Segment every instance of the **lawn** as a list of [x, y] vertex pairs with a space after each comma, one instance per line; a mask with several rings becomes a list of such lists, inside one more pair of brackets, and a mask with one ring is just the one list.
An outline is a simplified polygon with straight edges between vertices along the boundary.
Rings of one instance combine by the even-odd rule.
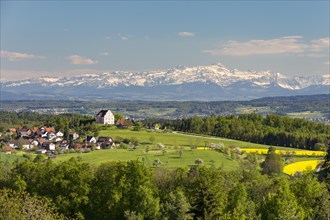
[[22, 160], [26, 160], [24, 159], [26, 158], [22, 157], [22, 154], [14, 155], [15, 154], [8, 155], [10, 154], [6, 154], [2, 152], [0, 152], [0, 162], [7, 162], [12, 163], [16, 161], [17, 160], [21, 161]]
[[295, 112], [287, 113], [288, 116], [296, 118], [302, 118], [313, 119], [320, 118], [324, 117], [323, 113], [322, 113], [318, 111], [312, 111], [314, 112], [309, 111], [305, 111], [303, 112]]
[[142, 163], [149, 167], [154, 167], [153, 163], [155, 159], [159, 159], [162, 163], [158, 166], [161, 167], [173, 168], [177, 167], [187, 167], [195, 164], [195, 160], [199, 158], [203, 160], [203, 165], [210, 166], [221, 167], [225, 170], [232, 170], [238, 168], [239, 164], [237, 161], [232, 160], [227, 156], [221, 153], [214, 151], [185, 150], [182, 151], [182, 155], [180, 156], [177, 149], [167, 149], [164, 154], [159, 150], [148, 151], [148, 153], [145, 152], [145, 147], [142, 146], [135, 150], [119, 149], [113, 149], [97, 150], [87, 153], [77, 153], [65, 154], [57, 155], [56, 161], [64, 161], [69, 159], [72, 157], [80, 157], [83, 162], [91, 163], [96, 165], [110, 161], [121, 161], [138, 160]]
[[[243, 148], [270, 148], [267, 145], [257, 144], [241, 141], [223, 138], [220, 138], [211, 136], [190, 134], [179, 132], [174, 132], [152, 131], [148, 130], [134, 131], [126, 129], [120, 129], [112, 128], [100, 131], [99, 136], [109, 136], [114, 139], [117, 135], [123, 138], [127, 138], [136, 137], [142, 145], [156, 145], [156, 143], [161, 143], [167, 146], [176, 146], [195, 147], [193, 146], [200, 147], [204, 147], [206, 143], [217, 143], [222, 142], [226, 146], [233, 146]], [[149, 139], [153, 135], [155, 139], [154, 143], [151, 143]], [[285, 148], [281, 147], [280, 149], [295, 149], [293, 148]]]
[[[269, 146], [228, 139], [220, 138], [209, 136], [203, 136], [191, 134], [174, 132], [152, 131], [148, 130], [134, 131], [126, 129], [119, 129], [111, 127], [100, 131], [99, 136], [110, 136], [114, 139], [118, 136], [125, 138], [129, 138], [134, 137], [138, 139], [139, 145], [136, 150], [120, 149], [111, 149], [97, 150], [86, 153], [80, 153], [60, 154], [56, 156], [55, 162], [65, 161], [73, 157], [79, 157], [82, 161], [96, 165], [110, 161], [121, 161], [138, 160], [143, 163], [148, 167], [154, 167], [154, 161], [158, 158], [161, 162], [160, 167], [174, 168], [177, 167], [188, 167], [194, 165], [197, 158], [203, 159], [203, 165], [208, 166], [222, 167], [225, 170], [233, 170], [239, 167], [239, 162], [230, 158], [230, 156], [224, 154], [213, 150], [191, 150], [195, 147], [204, 148], [205, 144], [210, 143], [217, 143], [222, 142], [226, 147], [233, 146], [248, 149], [258, 149], [267, 151]], [[23, 159], [22, 155], [26, 152], [18, 151], [16, 155], [6, 155], [3, 153], [0, 154], [0, 161], [7, 161], [12, 162], [18, 159]], [[157, 143], [161, 143], [165, 145], [165, 152], [163, 152], [157, 147]], [[301, 160], [299, 157], [293, 156], [295, 162]], [[150, 142], [150, 137], [154, 137], [153, 143]], [[296, 150], [292, 148], [279, 148], [277, 149], [285, 149]], [[180, 157], [179, 151], [180, 147], [182, 149], [182, 153]], [[310, 159], [315, 159], [315, 157], [311, 157]], [[36, 154], [32, 154], [33, 158]], [[299, 156], [303, 158], [307, 156]]]

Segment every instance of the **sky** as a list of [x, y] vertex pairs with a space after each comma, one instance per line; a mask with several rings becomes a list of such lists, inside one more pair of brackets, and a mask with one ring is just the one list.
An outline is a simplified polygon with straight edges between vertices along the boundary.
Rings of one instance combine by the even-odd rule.
[[270, 70], [290, 76], [317, 76], [329, 74], [329, 31], [329, 1], [178, 1], [11, 1], [1, 0], [1, 80], [19, 80], [28, 77], [55, 76], [70, 76], [88, 73], [98, 73], [122, 70], [133, 72], [173, 68], [179, 65], [192, 66], [209, 65], [220, 62], [228, 68], [244, 70]]

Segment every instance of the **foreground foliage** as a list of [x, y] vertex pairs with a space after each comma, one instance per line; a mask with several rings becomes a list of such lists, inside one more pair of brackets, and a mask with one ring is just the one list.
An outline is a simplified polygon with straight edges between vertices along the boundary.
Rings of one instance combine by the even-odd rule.
[[[56, 209], [67, 218], [82, 219], [225, 219], [326, 219], [330, 218], [330, 200], [327, 182], [319, 182], [312, 172], [296, 177], [285, 176], [276, 170], [264, 176], [252, 156], [241, 166], [245, 168], [234, 171], [225, 171], [220, 168], [207, 167], [202, 164], [195, 165], [188, 169], [180, 168], [174, 169], [148, 168], [138, 161], [120, 162], [109, 162], [93, 168], [87, 163], [80, 162], [75, 159], [59, 163], [54, 163], [49, 160], [42, 162], [35, 162], [28, 160], [14, 164], [0, 164], [0, 201], [0, 212], [5, 220], [8, 216], [23, 216], [18, 207], [22, 207], [31, 199], [32, 203], [37, 205], [29, 208], [29, 215], [34, 216], [39, 215], [42, 209], [43, 219], [53, 219], [62, 218], [54, 210]], [[276, 160], [277, 157], [270, 152], [269, 160]], [[24, 216], [13, 219], [26, 219]]]

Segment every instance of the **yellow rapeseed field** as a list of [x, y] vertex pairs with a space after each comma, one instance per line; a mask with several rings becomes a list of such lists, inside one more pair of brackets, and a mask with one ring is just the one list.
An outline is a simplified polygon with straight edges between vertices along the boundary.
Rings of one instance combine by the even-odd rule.
[[[276, 150], [276, 153], [284, 155], [291, 154], [289, 155], [306, 156], [325, 156], [326, 154], [326, 153], [322, 151], [318, 151], [300, 150]], [[266, 154], [267, 154], [268, 150], [268, 149], [249, 148], [248, 148], [243, 148], [240, 150], [249, 153]]]
[[200, 150], [210, 150], [212, 148], [202, 147], [198, 147], [195, 149]]
[[314, 170], [316, 169], [317, 165], [321, 163], [323, 161], [321, 160], [310, 160], [308, 161], [302, 161], [293, 163], [285, 166], [283, 170], [283, 172], [289, 175], [294, 175], [295, 172], [301, 172], [309, 169]]

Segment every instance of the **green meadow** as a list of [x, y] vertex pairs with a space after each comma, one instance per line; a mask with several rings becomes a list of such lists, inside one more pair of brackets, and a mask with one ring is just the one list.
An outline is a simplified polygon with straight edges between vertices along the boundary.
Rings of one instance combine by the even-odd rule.
[[[100, 131], [99, 136], [109, 136], [114, 139], [118, 136], [124, 138], [130, 138], [134, 137], [138, 139], [139, 142], [143, 145], [154, 145], [158, 143], [162, 143], [166, 146], [173, 146], [194, 147], [194, 146], [198, 147], [202, 147], [209, 143], [217, 143], [222, 142], [226, 147], [233, 146], [243, 148], [268, 148], [269, 146], [241, 141], [210, 136], [206, 136], [190, 134], [178, 132], [165, 132], [161, 130], [156, 130], [154, 131], [148, 130], [132, 131], [134, 130], [124, 129], [111, 128]], [[153, 143], [151, 143], [150, 138], [152, 135], [155, 139]]]
[[[100, 131], [98, 136], [109, 136], [116, 140], [116, 137], [127, 138], [129, 139], [135, 137], [139, 142], [139, 144], [135, 150], [125, 149], [110, 149], [96, 150], [86, 153], [78, 153], [58, 154], [54, 161], [57, 162], [68, 160], [73, 157], [78, 158], [83, 161], [95, 165], [111, 161], [122, 161], [137, 160], [149, 167], [155, 167], [154, 161], [158, 159], [162, 162], [156, 166], [170, 168], [195, 166], [195, 160], [198, 158], [203, 159], [203, 166], [210, 166], [221, 167], [225, 170], [234, 170], [239, 166], [239, 162], [237, 160], [233, 160], [230, 156], [213, 150], [203, 150], [193, 149], [197, 147], [202, 148], [208, 143], [223, 143], [226, 147], [253, 148], [267, 148], [270, 146], [228, 139], [220, 138], [209, 136], [202, 136], [191, 134], [174, 132], [170, 132], [145, 130], [135, 131], [127, 129], [119, 129], [112, 127]], [[0, 153], [0, 161], [14, 162], [16, 160], [24, 160], [23, 154], [27, 152], [17, 151], [15, 155], [7, 155], [3, 153]], [[165, 145], [164, 151], [160, 150], [157, 146], [158, 143]], [[29, 153], [33, 159], [37, 155], [33, 153]], [[293, 161], [299, 161], [303, 159], [298, 157]], [[304, 158], [304, 160], [309, 160], [314, 158]]]

